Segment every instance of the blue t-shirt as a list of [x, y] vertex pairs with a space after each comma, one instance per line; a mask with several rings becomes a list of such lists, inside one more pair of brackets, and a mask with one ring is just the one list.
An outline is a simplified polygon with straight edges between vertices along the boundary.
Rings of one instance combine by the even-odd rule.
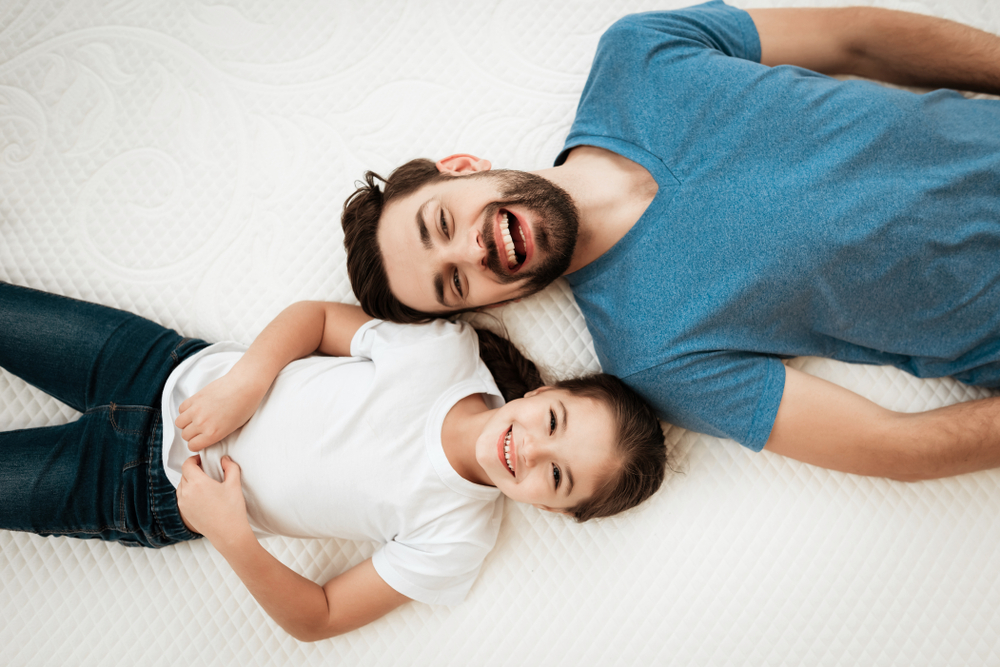
[[659, 183], [656, 198], [628, 234], [597, 260], [568, 277], [606, 371], [620, 376], [648, 399], [665, 419], [691, 429], [736, 440], [756, 451], [766, 445], [784, 388], [783, 356], [816, 355], [852, 362], [895, 365], [919, 377], [952, 376], [974, 385], [1000, 385], [1000, 102], [968, 99], [948, 90], [919, 95], [862, 81], [841, 81], [799, 68], [761, 66], [759, 39], [750, 15], [717, 1], [683, 10], [632, 15], [618, 22], [603, 36], [567, 142], [556, 163], [561, 164], [574, 146], [592, 145], [613, 151], [645, 167]]

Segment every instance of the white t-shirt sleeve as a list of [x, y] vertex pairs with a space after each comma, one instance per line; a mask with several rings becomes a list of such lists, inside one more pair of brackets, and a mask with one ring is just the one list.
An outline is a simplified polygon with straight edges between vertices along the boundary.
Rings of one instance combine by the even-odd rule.
[[382, 324], [386, 324], [382, 320], [372, 319], [361, 326], [355, 333], [351, 341], [350, 352], [351, 356], [362, 357], [371, 359], [371, 350], [375, 343], [375, 339], [377, 335], [375, 328]]
[[[451, 347], [468, 346], [478, 339], [474, 334], [469, 336], [470, 325], [463, 322], [454, 322], [438, 319], [424, 324], [400, 324], [379, 320], [370, 320], [359, 328], [352, 339], [351, 346], [351, 355], [370, 359], [377, 361], [381, 355], [396, 355], [406, 358], [411, 356], [412, 350], [408, 349], [415, 345], [423, 344], [441, 347]], [[478, 354], [478, 343], [468, 348]]]
[[[390, 541], [377, 551], [372, 558], [376, 571], [388, 585], [409, 598], [429, 604], [456, 605], [464, 600], [479, 574], [486, 556], [494, 546], [502, 515], [503, 502], [499, 500], [481, 508], [481, 515], [468, 527], [481, 526], [465, 532], [460, 538], [450, 542], [436, 541], [414, 545], [397, 541]], [[442, 571], [442, 563], [447, 565], [446, 571]]]

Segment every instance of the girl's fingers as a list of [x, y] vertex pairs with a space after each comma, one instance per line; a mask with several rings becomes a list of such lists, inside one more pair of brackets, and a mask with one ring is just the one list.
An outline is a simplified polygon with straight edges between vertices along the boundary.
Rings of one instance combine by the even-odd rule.
[[187, 427], [183, 428], [182, 433], [182, 437], [186, 442], [190, 443], [198, 437], [201, 433], [198, 427], [193, 424], [189, 424]]
[[186, 413], [183, 407], [182, 407], [180, 412], [174, 423], [176, 427], [183, 429], [187, 426], [193, 421], [193, 417]]
[[199, 475], [205, 475], [205, 474], [201, 467], [201, 460], [199, 455], [195, 455], [186, 459], [182, 465], [182, 483], [186, 481], [190, 483], [192, 479], [196, 478]]
[[201, 434], [193, 436], [190, 440], [186, 440], [188, 444], [188, 449], [193, 452], [199, 451], [207, 447], [209, 443], [205, 441], [208, 439]]
[[220, 460], [224, 475], [224, 482], [229, 483], [231, 479], [233, 484], [241, 485], [241, 471], [240, 466], [227, 455]]

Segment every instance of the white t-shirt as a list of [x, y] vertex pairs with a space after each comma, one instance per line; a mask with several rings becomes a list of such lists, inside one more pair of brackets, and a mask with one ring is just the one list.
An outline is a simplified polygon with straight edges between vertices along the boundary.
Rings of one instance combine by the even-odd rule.
[[[376, 571], [391, 587], [410, 598], [433, 604], [456, 604], [464, 599], [497, 537], [502, 513], [502, 496], [496, 489], [464, 480], [450, 465], [440, 443], [444, 416], [462, 397], [484, 393], [490, 408], [504, 404], [492, 376], [479, 358], [477, 334], [466, 324], [437, 321], [424, 325], [400, 325], [374, 320], [361, 327], [351, 342], [351, 357], [313, 356], [293, 362], [281, 371], [253, 417], [243, 428], [201, 453], [203, 467], [215, 480], [222, 480], [220, 458], [228, 453], [240, 466], [250, 524], [257, 534], [299, 537], [333, 537], [384, 542], [372, 558]], [[163, 395], [164, 433], [164, 468], [175, 486], [179, 483], [181, 466], [190, 453], [174, 423], [181, 402], [230, 369], [247, 348], [234, 343], [219, 343], [185, 360], [169, 377]]]

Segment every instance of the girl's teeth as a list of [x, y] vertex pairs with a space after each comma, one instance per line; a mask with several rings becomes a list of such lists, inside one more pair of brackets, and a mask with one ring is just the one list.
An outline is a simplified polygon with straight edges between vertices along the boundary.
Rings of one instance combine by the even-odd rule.
[[514, 473], [513, 466], [511, 465], [510, 452], [510, 447], [511, 433], [509, 430], [504, 441], [504, 453], [507, 465], [510, 470], [510, 472]]

